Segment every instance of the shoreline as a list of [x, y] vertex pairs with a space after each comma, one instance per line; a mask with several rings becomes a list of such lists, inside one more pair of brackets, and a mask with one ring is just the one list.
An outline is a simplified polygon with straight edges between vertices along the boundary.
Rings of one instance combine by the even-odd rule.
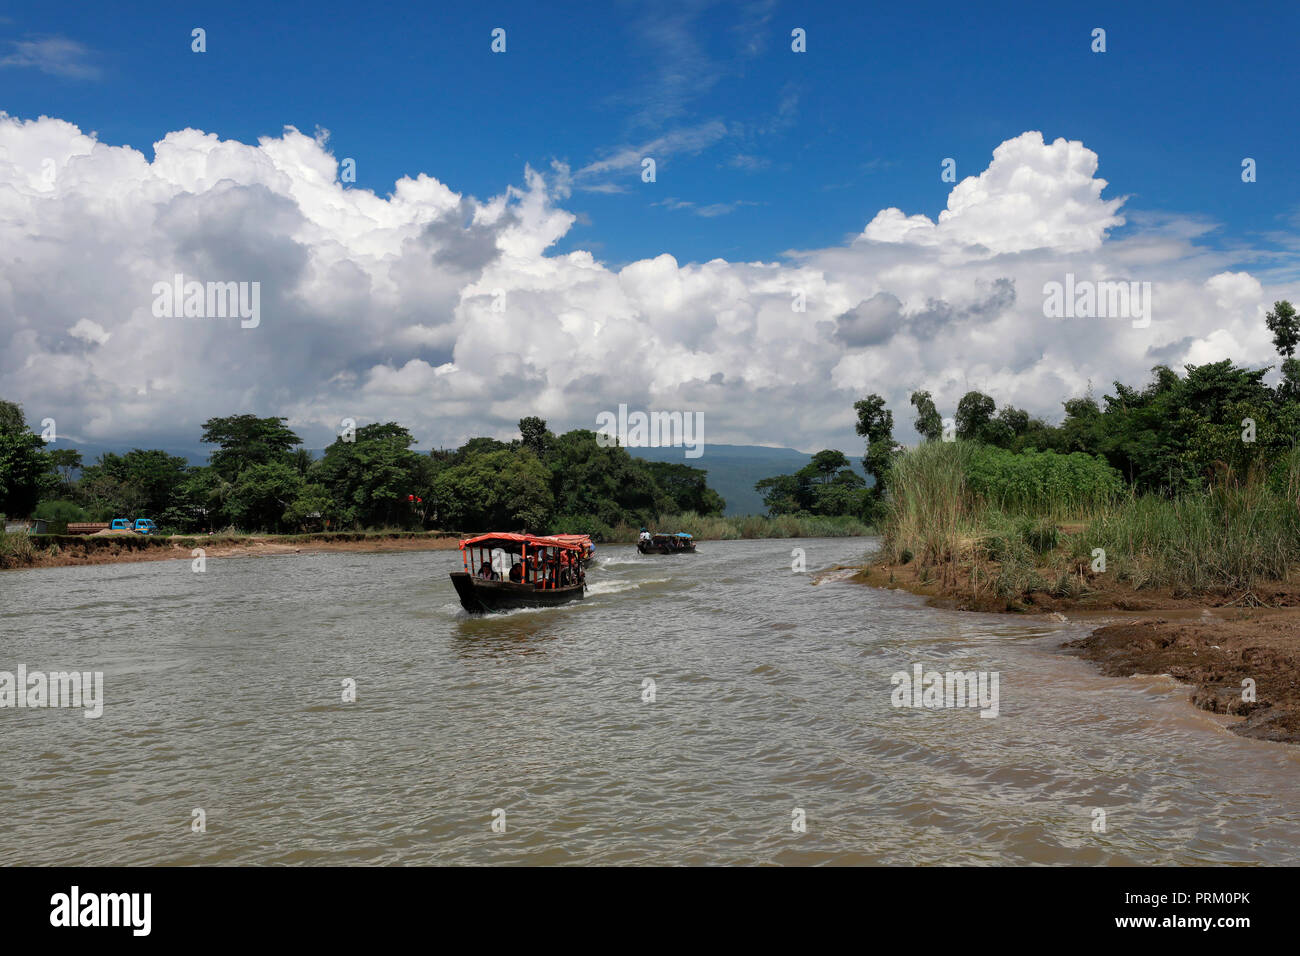
[[33, 546], [30, 557], [12, 570], [191, 559], [193, 549], [202, 548], [206, 558], [256, 557], [333, 552], [381, 552], [447, 550], [458, 548], [461, 535], [449, 532], [399, 532], [387, 534], [342, 533], [335, 537], [325, 533], [318, 535], [288, 535], [212, 536], [192, 535], [151, 538], [129, 534], [79, 537], [63, 536], [45, 546]]
[[[203, 548], [206, 557], [256, 557], [333, 552], [368, 552], [375, 553], [456, 549], [464, 535], [456, 532], [430, 531], [380, 533], [346, 532], [287, 535], [210, 536], [200, 535], [177, 535], [166, 537], [149, 537], [127, 532], [107, 535], [70, 536], [64, 535], [35, 538], [30, 553], [9, 566], [0, 561], [0, 571], [107, 564], [190, 559], [192, 549]], [[700, 542], [773, 539], [794, 540], [799, 536], [766, 536], [762, 538], [719, 538], [697, 537]], [[597, 547], [625, 544], [634, 546], [633, 542], [605, 542]], [[841, 537], [871, 537], [867, 534]]]
[[978, 592], [967, 575], [948, 570], [946, 579], [932, 569], [875, 562], [854, 569], [852, 580], [873, 587], [904, 590], [927, 599], [928, 605], [957, 610], [1064, 617], [1067, 610], [1077, 619], [1096, 618], [1088, 636], [1061, 644], [1068, 652], [1092, 662], [1106, 676], [1168, 675], [1192, 688], [1188, 701], [1199, 709], [1239, 719], [1226, 728], [1245, 738], [1300, 745], [1300, 587], [1292, 582], [1276, 582], [1243, 594], [1212, 592], [1176, 594], [1167, 589], [1139, 590], [1094, 576], [1082, 579], [1076, 596], [1060, 596], [1039, 592], [1009, 598]]

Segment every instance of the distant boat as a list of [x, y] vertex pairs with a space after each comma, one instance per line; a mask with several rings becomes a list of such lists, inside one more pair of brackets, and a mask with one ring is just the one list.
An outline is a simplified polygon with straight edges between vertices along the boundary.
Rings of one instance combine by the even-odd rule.
[[643, 554], [665, 554], [694, 553], [696, 549], [692, 534], [682, 532], [676, 533], [653, 533], [648, 540], [644, 539], [639, 540], [637, 546], [639, 551]]
[[589, 567], [594, 559], [595, 547], [589, 535], [583, 534], [571, 534], [566, 533], [550, 535], [554, 539], [576, 543], [582, 547], [582, 562], [584, 567]]
[[509, 533], [490, 533], [460, 541], [464, 570], [450, 573], [450, 577], [463, 607], [470, 613], [484, 613], [526, 607], [545, 607], [582, 599], [585, 595], [585, 572], [582, 567], [583, 547], [577, 542], [559, 538]]

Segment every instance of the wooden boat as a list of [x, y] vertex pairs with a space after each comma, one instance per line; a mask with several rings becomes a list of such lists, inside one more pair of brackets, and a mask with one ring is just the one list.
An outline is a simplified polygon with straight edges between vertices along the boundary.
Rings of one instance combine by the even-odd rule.
[[579, 543], [558, 538], [510, 533], [490, 533], [462, 540], [460, 544], [464, 570], [450, 573], [451, 580], [463, 607], [470, 613], [484, 613], [526, 607], [546, 607], [583, 599], [585, 595], [585, 574], [581, 561], [583, 550]]
[[582, 550], [582, 563], [584, 568], [590, 567], [594, 560], [595, 547], [589, 535], [583, 534], [570, 534], [553, 534], [549, 537], [564, 541], [571, 541], [581, 546]]
[[643, 554], [665, 554], [694, 553], [696, 549], [692, 535], [684, 532], [676, 533], [653, 533], [649, 541], [639, 540], [637, 546], [639, 551]]

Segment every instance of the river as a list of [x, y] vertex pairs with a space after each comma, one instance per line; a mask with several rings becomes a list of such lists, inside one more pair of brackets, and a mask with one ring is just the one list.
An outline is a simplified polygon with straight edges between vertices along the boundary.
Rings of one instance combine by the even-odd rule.
[[[1087, 631], [1082, 624], [936, 610], [910, 594], [870, 589], [821, 570], [863, 558], [872, 538], [702, 542], [697, 555], [642, 557], [631, 547], [602, 546], [584, 603], [475, 619], [460, 610], [446, 574], [460, 563], [456, 552], [344, 553], [208, 560], [203, 574], [183, 560], [0, 573], [0, 669], [103, 671], [105, 704], [98, 720], [72, 709], [0, 709], [0, 849], [7, 864], [1118, 864], [1295, 863], [1300, 853], [1300, 749], [1241, 738], [1187, 703], [1188, 689], [1164, 677], [1109, 679], [1059, 646]], [[998, 716], [983, 718], [976, 708], [895, 708], [890, 677], [917, 664], [928, 670], [997, 672]], [[795, 548], [802, 549], [807, 572], [792, 571]], [[344, 702], [344, 680], [356, 681], [356, 701]]]

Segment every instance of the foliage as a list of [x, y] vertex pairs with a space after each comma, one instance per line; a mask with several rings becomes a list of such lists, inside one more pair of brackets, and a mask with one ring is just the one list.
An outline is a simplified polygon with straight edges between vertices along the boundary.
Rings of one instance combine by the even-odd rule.
[[891, 460], [900, 448], [893, 439], [893, 416], [881, 396], [873, 393], [865, 399], [855, 402], [854, 409], [857, 415], [856, 432], [867, 439], [867, 446], [864, 458], [864, 469], [873, 479], [872, 496], [879, 500], [887, 492], [887, 478]]
[[396, 423], [370, 424], [357, 429], [350, 442], [338, 437], [325, 451], [323, 458], [307, 472], [310, 481], [324, 486], [334, 503], [326, 507], [347, 527], [408, 526], [421, 524], [433, 491], [432, 463], [428, 456], [422, 456], [409, 449], [415, 442], [408, 429]]
[[158, 450], [146, 450], [136, 448], [122, 455], [107, 453], [101, 455], [98, 463], [83, 468], [79, 488], [83, 499], [97, 520], [110, 520], [117, 517], [154, 516], [160, 515], [173, 505], [177, 489], [186, 478], [188, 467], [186, 459]]
[[1294, 355], [1296, 347], [1300, 344], [1300, 322], [1295, 309], [1287, 300], [1274, 303], [1274, 309], [1266, 315], [1266, 326], [1273, 335], [1273, 342], [1280, 355], [1290, 358]]
[[813, 455], [811, 462], [794, 474], [777, 476], [760, 480], [754, 487], [762, 495], [769, 517], [791, 515], [803, 517], [820, 516], [847, 516], [869, 521], [872, 512], [873, 496], [864, 479], [853, 471], [846, 456], [837, 450], [822, 450]]
[[259, 418], [249, 413], [221, 418], [213, 418], [204, 423], [201, 441], [208, 444], [217, 444], [220, 448], [210, 456], [210, 464], [224, 480], [234, 482], [241, 472], [254, 465], [263, 465], [287, 459], [291, 448], [301, 444], [301, 439], [284, 424], [288, 420], [280, 417]]
[[22, 519], [29, 515], [43, 496], [52, 491], [57, 481], [44, 442], [39, 435], [27, 429], [20, 405], [0, 400], [0, 514]]
[[90, 520], [86, 511], [73, 501], [63, 500], [47, 500], [41, 502], [35, 510], [33, 517], [47, 521], [47, 532], [53, 534], [61, 534], [66, 533], [68, 522], [85, 522]]
[[280, 531], [285, 527], [284, 516], [303, 491], [304, 481], [292, 465], [285, 461], [247, 465], [239, 474], [224, 503], [224, 510], [238, 527]]
[[914, 391], [910, 398], [910, 402], [916, 410], [917, 416], [914, 422], [915, 429], [925, 441], [935, 441], [941, 439], [943, 427], [942, 420], [929, 391]]
[[1063, 455], [1052, 451], [1039, 452], [1032, 449], [1019, 454], [986, 445], [975, 445], [966, 461], [965, 486], [977, 501], [1006, 511], [1036, 515], [1075, 515], [1109, 502], [1123, 492], [1122, 476], [1103, 459], [1078, 452]]
[[643, 461], [644, 465], [653, 479], [671, 500], [674, 510], [682, 512], [693, 512], [704, 515], [721, 515], [725, 508], [725, 500], [707, 485], [707, 472], [681, 463]]

